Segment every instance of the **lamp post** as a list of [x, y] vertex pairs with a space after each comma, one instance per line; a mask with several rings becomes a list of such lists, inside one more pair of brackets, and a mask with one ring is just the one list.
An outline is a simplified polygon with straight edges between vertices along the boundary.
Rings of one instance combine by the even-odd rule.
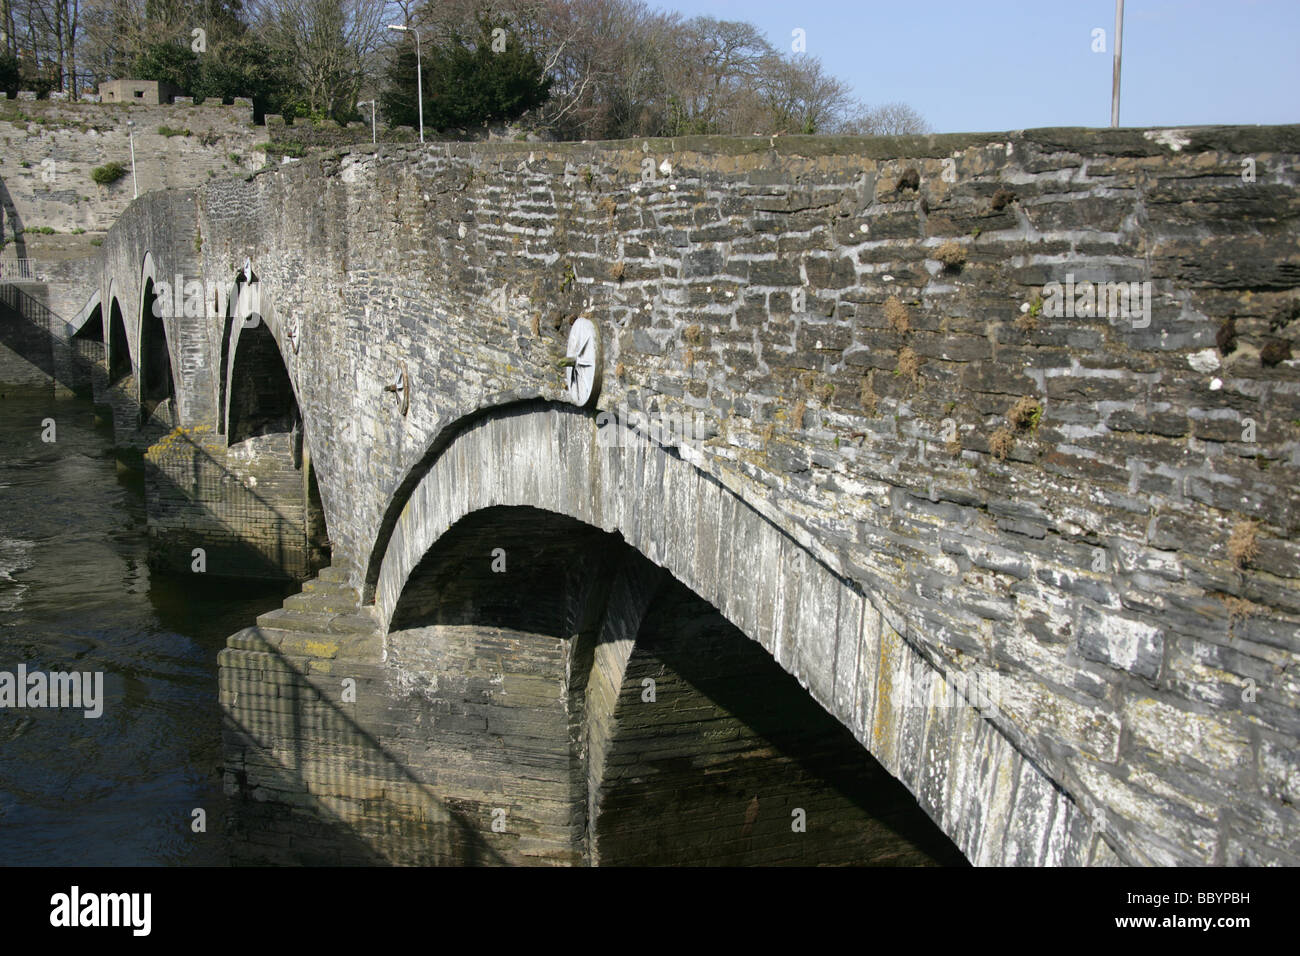
[[133, 128], [135, 124], [133, 120], [127, 120], [130, 149], [133, 185], [133, 198], [138, 198], [138, 182], [136, 176], [136, 167], [133, 142]]
[[1113, 82], [1110, 127], [1117, 128], [1119, 124], [1121, 63], [1122, 35], [1124, 0], [1116, 0], [1116, 6], [1113, 65]]
[[420, 45], [418, 30], [400, 25], [389, 25], [390, 30], [412, 33], [415, 37], [417, 50], [417, 94], [419, 117], [419, 141], [424, 144], [422, 97], [422, 75]]
[[372, 144], [377, 143], [376, 128], [376, 120], [375, 118], [377, 102], [373, 99], [369, 101], [362, 101], [357, 104], [359, 106], [368, 105], [372, 105]]

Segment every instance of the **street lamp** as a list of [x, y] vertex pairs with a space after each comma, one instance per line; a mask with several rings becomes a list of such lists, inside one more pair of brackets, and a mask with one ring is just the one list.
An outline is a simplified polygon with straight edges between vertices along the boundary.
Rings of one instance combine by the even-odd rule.
[[134, 198], [138, 198], [138, 182], [136, 176], [136, 168], [133, 141], [133, 128], [135, 124], [133, 120], [127, 120], [130, 148]]
[[376, 130], [376, 123], [375, 119], [376, 107], [376, 100], [373, 99], [369, 101], [362, 101], [357, 104], [359, 106], [368, 105], [372, 105], [372, 144], [377, 143]]
[[419, 116], [419, 133], [420, 143], [424, 143], [422, 99], [422, 79], [420, 45], [418, 30], [400, 25], [388, 25], [390, 30], [412, 33], [415, 37], [417, 50], [417, 92]]

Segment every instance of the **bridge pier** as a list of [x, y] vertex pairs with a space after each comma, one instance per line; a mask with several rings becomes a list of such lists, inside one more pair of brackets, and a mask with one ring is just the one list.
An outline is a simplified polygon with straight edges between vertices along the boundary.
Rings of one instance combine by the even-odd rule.
[[231, 446], [208, 425], [173, 428], [149, 447], [144, 458], [151, 561], [156, 565], [189, 574], [193, 569], [195, 547], [204, 549], [205, 573], [224, 577], [304, 580], [329, 561], [329, 543], [321, 501], [310, 456], [296, 450], [289, 433], [268, 434]]

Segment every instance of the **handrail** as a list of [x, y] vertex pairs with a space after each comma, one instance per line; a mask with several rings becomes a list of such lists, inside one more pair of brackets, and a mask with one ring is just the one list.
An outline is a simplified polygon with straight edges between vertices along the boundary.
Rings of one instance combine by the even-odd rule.
[[46, 329], [51, 329], [51, 319], [56, 319], [62, 324], [65, 334], [70, 336], [73, 330], [72, 325], [56, 312], [14, 284], [4, 282], [0, 287], [0, 301], [27, 319], [38, 324], [43, 324]]
[[36, 260], [29, 258], [0, 258], [0, 280], [31, 280], [39, 278], [35, 264]]

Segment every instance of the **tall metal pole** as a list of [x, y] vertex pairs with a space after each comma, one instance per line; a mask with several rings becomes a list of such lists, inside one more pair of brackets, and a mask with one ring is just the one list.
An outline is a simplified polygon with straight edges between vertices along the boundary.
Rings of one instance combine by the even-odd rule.
[[138, 181], [136, 175], [136, 166], [133, 142], [133, 132], [134, 120], [128, 120], [128, 128], [131, 160], [134, 198], [138, 198]]
[[1124, 5], [1124, 0], [1116, 0], [1116, 8], [1114, 37], [1113, 80], [1110, 128], [1117, 128], [1119, 124], [1121, 73], [1122, 36]]

